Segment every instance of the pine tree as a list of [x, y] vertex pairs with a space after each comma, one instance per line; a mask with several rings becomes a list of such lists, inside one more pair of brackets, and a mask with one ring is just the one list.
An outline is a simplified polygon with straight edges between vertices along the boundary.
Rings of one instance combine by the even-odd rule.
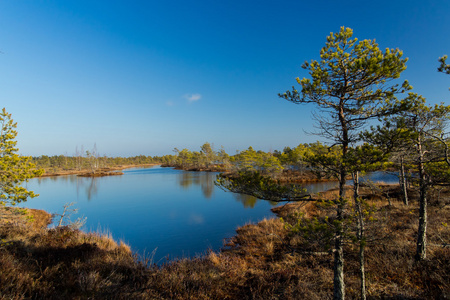
[[32, 191], [28, 191], [22, 184], [32, 178], [40, 175], [44, 172], [41, 170], [36, 170], [31, 157], [17, 155], [18, 148], [16, 148], [17, 142], [15, 139], [17, 135], [17, 131], [14, 129], [18, 126], [11, 118], [11, 114], [7, 113], [4, 107], [0, 114], [0, 124], [1, 128], [0, 135], [0, 203], [4, 205], [7, 204], [15, 205], [26, 200], [37, 196], [39, 196]]
[[[359, 131], [372, 119], [381, 117], [401, 108], [401, 102], [396, 102], [396, 95], [402, 93], [411, 88], [407, 81], [400, 85], [390, 83], [400, 77], [401, 72], [406, 69], [406, 62], [401, 51], [397, 49], [387, 49], [383, 52], [379, 48], [375, 40], [362, 40], [352, 39], [353, 33], [352, 29], [342, 27], [338, 33], [331, 33], [327, 38], [326, 46], [321, 49], [319, 61], [305, 62], [302, 67], [309, 71], [310, 78], [296, 79], [301, 88], [300, 92], [295, 88], [278, 96], [296, 104], [314, 104], [318, 110], [314, 115], [316, 126], [319, 130], [317, 134], [326, 138], [333, 144], [341, 147], [341, 162], [347, 159], [350, 145], [359, 141]], [[334, 257], [334, 299], [345, 299], [344, 271], [343, 234], [341, 227], [337, 226], [335, 234]], [[346, 205], [344, 194], [344, 188], [349, 171], [346, 164], [342, 163], [338, 166], [339, 178], [339, 197], [335, 202], [338, 222], [343, 222]]]

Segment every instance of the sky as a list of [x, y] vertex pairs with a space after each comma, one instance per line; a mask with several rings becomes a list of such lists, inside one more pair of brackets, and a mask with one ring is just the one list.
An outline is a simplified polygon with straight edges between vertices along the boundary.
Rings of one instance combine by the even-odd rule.
[[312, 105], [295, 105], [277, 96], [297, 85], [295, 78], [309, 76], [301, 67], [303, 62], [318, 58], [330, 32], [338, 32], [341, 26], [350, 27], [358, 39], [376, 39], [381, 49], [398, 47], [408, 59], [407, 70], [402, 73], [401, 80], [407, 79], [417, 93], [423, 95], [430, 104], [443, 102], [450, 105], [450, 76], [437, 72], [438, 58], [450, 52], [450, 0], [368, 1], [333, 0], [303, 1], [248, 1], [244, 0], [210, 1], [103, 1], [67, 0], [63, 1], [13, 0], [0, 0], [0, 108], [5, 107], [18, 124], [18, 146], [22, 155], [74, 155], [77, 149], [91, 150], [95, 144], [99, 154], [110, 156], [159, 155], [172, 154], [174, 148], [198, 151], [205, 142], [212, 143], [217, 151], [222, 145], [229, 155], [252, 146], [256, 150], [273, 151], [320, 139], [307, 133], [313, 131]]

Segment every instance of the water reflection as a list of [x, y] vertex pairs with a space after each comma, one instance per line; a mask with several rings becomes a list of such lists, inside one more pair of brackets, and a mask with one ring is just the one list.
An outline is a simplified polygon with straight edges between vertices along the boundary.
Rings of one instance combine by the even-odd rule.
[[265, 200], [261, 200], [253, 196], [249, 195], [233, 193], [233, 197], [245, 207], [243, 208], [254, 208], [258, 201], [263, 201], [267, 202], [271, 206], [275, 206], [279, 204], [279, 202], [269, 201]]
[[205, 221], [205, 217], [203, 215], [195, 213], [191, 213], [189, 216], [188, 220], [188, 224], [190, 225], [197, 224], [203, 224]]
[[100, 178], [96, 177], [81, 177], [74, 175], [69, 175], [65, 176], [61, 176], [41, 177], [35, 179], [39, 187], [44, 184], [48, 184], [49, 181], [55, 184], [60, 185], [66, 184], [70, 186], [75, 188], [77, 199], [86, 197], [89, 201], [95, 198], [98, 193], [98, 189], [99, 185], [98, 182]]
[[177, 179], [178, 184], [184, 189], [188, 189], [192, 186], [198, 186], [200, 187], [205, 198], [211, 199], [215, 188], [214, 181], [217, 173], [207, 172], [185, 172], [178, 174]]
[[244, 208], [254, 208], [258, 200], [256, 197], [248, 195], [242, 194], [233, 193], [233, 197], [239, 202], [243, 204]]
[[97, 195], [98, 191], [98, 178], [94, 177], [89, 178], [87, 177], [81, 177], [81, 178], [77, 176], [78, 180], [77, 181], [77, 196], [78, 194], [80, 189], [84, 188], [86, 195], [87, 198], [90, 202], [93, 197]]
[[[177, 175], [177, 181], [180, 186], [184, 189], [200, 187], [203, 195], [206, 199], [211, 199], [213, 195], [216, 188], [214, 182], [218, 173], [212, 172], [184, 172]], [[264, 201], [252, 196], [243, 194], [231, 193], [236, 200], [238, 202], [242, 204], [244, 208], [254, 208], [258, 201]], [[279, 203], [270, 201], [268, 202], [272, 207]]]
[[338, 184], [336, 181], [326, 181], [322, 182], [318, 182], [308, 183], [302, 184], [302, 188], [306, 189], [306, 192], [311, 194], [312, 193], [316, 193], [335, 188], [339, 185]]
[[[214, 193], [215, 187], [214, 182], [218, 173], [210, 172], [189, 172], [185, 171], [177, 175], [177, 182], [179, 186], [186, 190], [192, 188], [196, 188], [200, 187], [204, 197], [207, 199], [211, 199]], [[302, 187], [306, 189], [308, 193], [315, 193], [330, 189], [336, 187], [336, 182], [332, 181], [328, 182], [318, 182], [303, 184]], [[236, 201], [242, 204], [244, 208], [254, 208], [258, 201], [267, 201], [265, 200], [261, 200], [253, 196], [243, 194], [231, 193]], [[268, 203], [272, 206], [278, 205], [278, 202], [268, 201]]]

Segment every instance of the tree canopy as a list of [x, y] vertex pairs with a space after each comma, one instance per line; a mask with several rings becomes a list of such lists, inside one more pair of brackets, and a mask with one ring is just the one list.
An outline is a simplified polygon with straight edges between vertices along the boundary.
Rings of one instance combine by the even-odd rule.
[[407, 58], [402, 58], [403, 54], [400, 50], [387, 48], [384, 52], [380, 50], [375, 40], [364, 40], [360, 41], [356, 38], [352, 39], [353, 33], [352, 29], [342, 27], [338, 33], [330, 33], [325, 46], [320, 52], [320, 60], [303, 63], [302, 68], [309, 71], [310, 78], [296, 79], [301, 88], [300, 92], [293, 86], [292, 91], [288, 91], [278, 96], [296, 104], [304, 104], [311, 103], [315, 104], [318, 111], [314, 115], [316, 125], [319, 130], [318, 134], [345, 146], [358, 140], [358, 134], [357, 130], [364, 126], [367, 120], [389, 114], [396, 110], [403, 109], [398, 104], [394, 106], [397, 94], [402, 93], [412, 88], [406, 80], [401, 85], [395, 81], [406, 68]]
[[299, 185], [295, 184], [289, 184], [281, 185], [275, 180], [268, 176], [264, 176], [258, 171], [241, 171], [233, 175], [218, 174], [216, 178], [215, 184], [223, 190], [249, 195], [261, 199], [277, 202], [304, 201], [311, 199], [311, 195], [307, 194], [306, 190]]
[[445, 56], [439, 58], [439, 60], [438, 60], [440, 64], [438, 68], [438, 71], [446, 74], [450, 74], [450, 65], [448, 64], [446, 64], [447, 55], [443, 55]]
[[0, 124], [1, 128], [0, 135], [0, 200], [3, 205], [7, 203], [14, 205], [18, 203], [37, 196], [33, 191], [29, 191], [24, 187], [21, 184], [29, 179], [42, 174], [42, 170], [36, 170], [34, 165], [31, 161], [31, 157], [23, 156], [18, 155], [17, 141], [15, 139], [17, 135], [15, 128], [18, 127], [4, 107], [0, 113]]

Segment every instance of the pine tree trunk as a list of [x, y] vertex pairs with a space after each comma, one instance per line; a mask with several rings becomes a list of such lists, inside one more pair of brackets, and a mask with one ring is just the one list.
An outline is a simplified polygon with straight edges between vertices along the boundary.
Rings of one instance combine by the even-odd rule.
[[402, 155], [401, 160], [401, 167], [400, 172], [401, 185], [403, 197], [403, 201], [405, 205], [408, 205], [408, 201], [407, 186], [406, 177], [404, 167], [404, 160]]
[[[334, 277], [333, 281], [334, 285], [334, 289], [333, 296], [334, 300], [341, 300], [345, 299], [344, 265], [343, 235], [344, 235], [343, 223], [345, 207], [345, 186], [347, 173], [347, 169], [343, 163], [340, 167], [339, 178], [339, 198], [337, 202], [337, 225], [335, 235], [334, 264]], [[348, 130], [348, 126], [343, 107], [344, 107], [344, 99], [343, 96], [340, 100], [338, 117], [342, 128], [342, 159], [345, 161], [347, 154], [349, 142]]]
[[[335, 240], [334, 259], [334, 277], [333, 281], [334, 285], [333, 299], [338, 300], [343, 300], [345, 297], [344, 271], [344, 263], [343, 240], [343, 231], [342, 226], [343, 225], [339, 224], [335, 234], [336, 234]], [[338, 212], [338, 218], [342, 219], [342, 215], [343, 213], [342, 209], [339, 204], [337, 214]]]
[[424, 156], [420, 139], [418, 141], [419, 164], [420, 196], [419, 201], [420, 205], [419, 214], [419, 221], [418, 234], [416, 254], [416, 260], [422, 260], [426, 258], [426, 242], [427, 220], [427, 187], [426, 174], [424, 168]]
[[364, 256], [365, 246], [362, 240], [361, 242], [360, 240], [359, 263], [360, 261], [360, 289], [361, 299], [364, 300], [366, 299], [365, 277], [365, 260]]
[[339, 222], [336, 229], [335, 236], [334, 261], [334, 277], [333, 282], [334, 286], [333, 299], [336, 300], [341, 300], [345, 299], [344, 267], [343, 235], [343, 228], [342, 223], [345, 203], [344, 198], [344, 194], [345, 192], [344, 187], [346, 182], [345, 175], [345, 170], [343, 170], [340, 177], [339, 184], [339, 197], [337, 205], [337, 219]]
[[426, 258], [426, 251], [427, 243], [426, 245], [427, 217], [427, 208], [426, 191], [422, 192], [421, 190], [420, 195], [420, 201], [419, 220], [419, 224], [418, 235], [416, 255], [416, 260], [422, 260]]
[[361, 199], [359, 197], [359, 172], [357, 171], [353, 173], [354, 189], [354, 197], [355, 207], [357, 215], [357, 239], [359, 243], [360, 248], [359, 248], [360, 280], [360, 291], [361, 299], [364, 300], [366, 299], [365, 278], [365, 271], [364, 250], [365, 246], [364, 237], [364, 221], [363, 216]]

